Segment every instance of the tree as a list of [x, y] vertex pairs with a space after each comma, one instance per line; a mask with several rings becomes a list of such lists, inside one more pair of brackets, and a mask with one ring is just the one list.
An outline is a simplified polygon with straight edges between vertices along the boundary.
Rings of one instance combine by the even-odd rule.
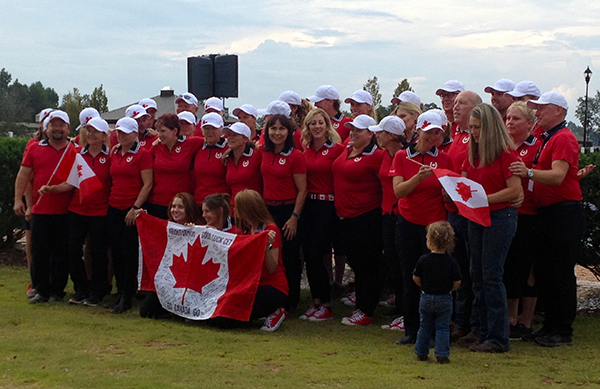
[[414, 92], [414, 91], [410, 85], [409, 81], [405, 78], [399, 83], [395, 89], [393, 94], [393, 98], [395, 98], [399, 96], [402, 92], [406, 91], [410, 91]]
[[367, 80], [366, 84], [364, 84], [363, 89], [364, 90], [371, 94], [371, 95], [373, 99], [373, 107], [378, 108], [381, 104], [381, 100], [382, 96], [380, 92], [380, 88], [378, 83], [378, 79], [375, 75], [374, 77]]
[[427, 103], [423, 104], [423, 112], [427, 111], [431, 109], [442, 109], [439, 107], [435, 103], [431, 102], [432, 103]]
[[91, 95], [85, 95], [83, 98], [84, 106], [88, 107], [92, 107], [98, 110], [98, 112], [103, 113], [108, 111], [108, 99], [104, 90], [102, 83], [100, 86], [95, 88]]
[[84, 98], [79, 91], [78, 88], [73, 88], [73, 90], [62, 97], [62, 102], [59, 108], [67, 113], [69, 117], [71, 125], [71, 134], [74, 135], [74, 131], [77, 126], [79, 122], [79, 114], [84, 107]]
[[[588, 111], [587, 118], [588, 122], [587, 131], [587, 139], [592, 140], [600, 135], [600, 90], [597, 91], [595, 96], [588, 97]], [[585, 97], [579, 97], [577, 106], [575, 111], [575, 115], [581, 124], [584, 128], [586, 104]], [[583, 135], [583, 130], [581, 134]]]
[[[41, 82], [38, 81], [31, 84], [28, 89], [32, 108], [34, 117], [38, 113], [43, 109], [48, 108], [58, 108], [59, 97], [53, 88], [46, 87], [45, 88]], [[36, 118], [31, 118], [33, 122]]]

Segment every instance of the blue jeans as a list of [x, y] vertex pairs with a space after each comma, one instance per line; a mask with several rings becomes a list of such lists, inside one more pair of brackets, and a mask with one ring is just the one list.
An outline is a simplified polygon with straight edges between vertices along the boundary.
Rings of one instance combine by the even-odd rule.
[[448, 357], [450, 353], [450, 325], [452, 313], [452, 297], [450, 293], [446, 294], [432, 294], [422, 293], [419, 304], [420, 326], [417, 335], [414, 351], [417, 355], [429, 355], [429, 345], [430, 341], [435, 329], [435, 357]]
[[492, 225], [488, 228], [469, 220], [469, 240], [471, 260], [471, 275], [475, 297], [478, 303], [480, 327], [478, 335], [478, 341], [489, 345], [503, 351], [508, 351], [510, 347], [509, 338], [509, 323], [506, 290], [503, 282], [504, 266], [505, 260], [517, 227], [517, 212], [515, 208], [509, 207], [490, 212]]

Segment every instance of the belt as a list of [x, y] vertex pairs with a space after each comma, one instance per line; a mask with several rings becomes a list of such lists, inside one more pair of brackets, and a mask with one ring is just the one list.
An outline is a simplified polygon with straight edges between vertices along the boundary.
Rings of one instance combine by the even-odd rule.
[[309, 193], [307, 197], [312, 200], [331, 201], [329, 202], [334, 201], [334, 194], [323, 194], [313, 193]]
[[295, 204], [296, 200], [295, 199], [292, 199], [288, 200], [265, 200], [265, 204], [269, 206], [276, 206], [287, 205], [291, 205]]

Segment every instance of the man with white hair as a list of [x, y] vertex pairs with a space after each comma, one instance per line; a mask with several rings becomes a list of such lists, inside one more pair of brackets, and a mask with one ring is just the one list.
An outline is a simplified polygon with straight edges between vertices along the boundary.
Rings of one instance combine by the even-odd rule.
[[578, 178], [579, 146], [575, 136], [566, 126], [565, 118], [567, 113], [568, 105], [565, 97], [556, 92], [546, 92], [539, 99], [528, 101], [528, 107], [536, 110], [537, 125], [544, 131], [542, 135], [543, 143], [533, 162], [533, 168], [528, 169], [523, 162], [514, 162], [510, 168], [514, 175], [528, 177], [530, 181], [529, 190], [533, 190], [533, 197], [538, 205], [539, 231], [539, 239], [543, 239], [544, 244], [540, 246], [541, 252], [534, 260], [534, 269], [540, 297], [544, 297], [547, 302], [543, 329], [531, 335], [530, 339], [542, 346], [551, 347], [572, 345], [573, 322], [576, 316], [577, 302], [577, 289], [574, 268], [578, 257], [584, 222], [583, 212], [581, 204], [582, 196]]

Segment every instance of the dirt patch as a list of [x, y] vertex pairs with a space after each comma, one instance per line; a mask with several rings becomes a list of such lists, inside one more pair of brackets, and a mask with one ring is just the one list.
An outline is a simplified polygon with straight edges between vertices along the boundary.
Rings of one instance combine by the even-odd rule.
[[600, 282], [592, 272], [586, 268], [579, 265], [575, 267], [575, 273], [578, 281]]
[[17, 248], [13, 248], [8, 250], [0, 252], [0, 265], [9, 266], [13, 266], [26, 267], [27, 265], [26, 256], [24, 250]]

